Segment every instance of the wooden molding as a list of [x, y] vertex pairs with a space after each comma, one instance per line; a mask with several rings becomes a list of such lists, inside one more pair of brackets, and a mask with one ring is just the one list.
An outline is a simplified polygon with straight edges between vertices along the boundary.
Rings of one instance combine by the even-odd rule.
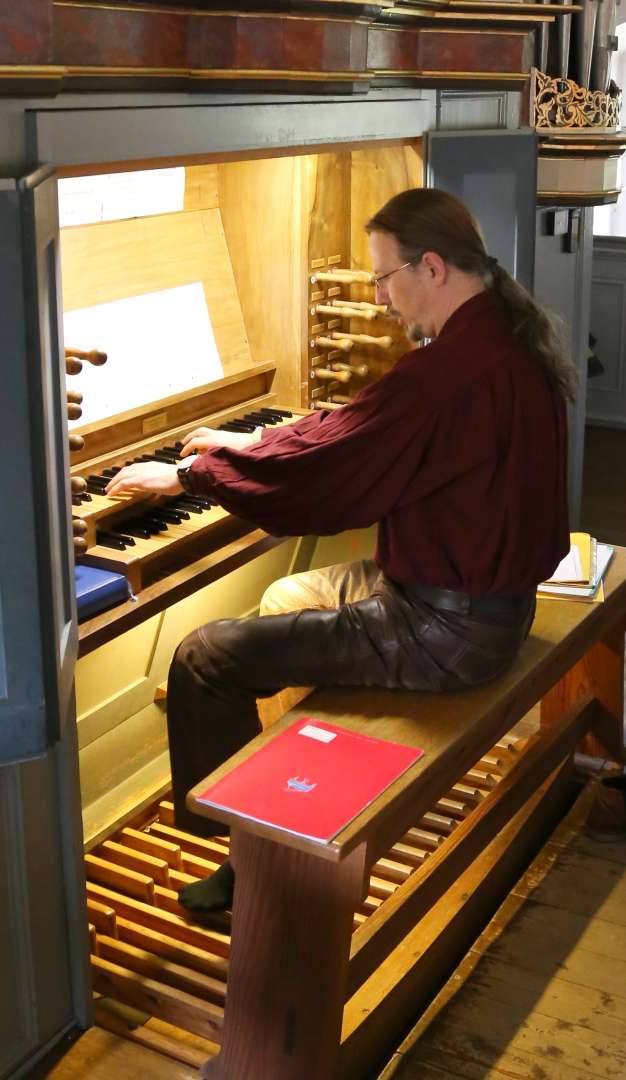
[[94, 0], [24, 0], [8, 18], [7, 30], [0, 45], [0, 94], [130, 88], [195, 90], [220, 84], [308, 86], [312, 89], [335, 82], [348, 92], [388, 78], [413, 85], [443, 80], [488, 81], [507, 87], [528, 77], [532, 60], [533, 29], [540, 23], [553, 21], [572, 6], [461, 0], [428, 0], [410, 5], [383, 0], [371, 4], [353, 0], [312, 0], [291, 4], [286, 14], [235, 3], [229, 11], [195, 10], [177, 3], [108, 4]]

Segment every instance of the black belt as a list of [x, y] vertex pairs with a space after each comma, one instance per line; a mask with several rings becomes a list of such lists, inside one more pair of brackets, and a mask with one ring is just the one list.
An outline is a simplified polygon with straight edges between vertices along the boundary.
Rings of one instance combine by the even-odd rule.
[[529, 608], [535, 593], [529, 593], [520, 595], [488, 594], [476, 597], [457, 591], [420, 584], [401, 584], [401, 588], [410, 596], [416, 596], [434, 608], [460, 614], [481, 616], [515, 614]]

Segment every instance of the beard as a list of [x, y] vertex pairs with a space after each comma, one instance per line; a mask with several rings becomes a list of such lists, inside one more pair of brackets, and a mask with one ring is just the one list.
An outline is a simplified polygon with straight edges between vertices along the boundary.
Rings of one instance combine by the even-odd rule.
[[425, 339], [425, 335], [421, 327], [417, 323], [407, 327], [407, 336], [411, 342], [420, 343]]
[[402, 326], [405, 331], [406, 337], [411, 341], [418, 344], [426, 340], [426, 336], [421, 326], [417, 323], [407, 324], [403, 316], [397, 310], [390, 306], [388, 310], [387, 314], [392, 317]]

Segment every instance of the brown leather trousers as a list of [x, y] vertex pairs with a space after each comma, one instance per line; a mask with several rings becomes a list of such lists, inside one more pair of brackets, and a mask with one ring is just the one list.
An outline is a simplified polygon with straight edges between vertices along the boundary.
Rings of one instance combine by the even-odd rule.
[[289, 686], [371, 686], [436, 692], [459, 691], [495, 678], [511, 664], [533, 621], [535, 596], [522, 597], [508, 609], [479, 616], [438, 609], [406, 588], [384, 577], [371, 561], [318, 570], [278, 582], [279, 603], [273, 601], [272, 586], [260, 610], [301, 609], [240, 619], [222, 619], [202, 626], [182, 641], [171, 664], [168, 689], [168, 727], [177, 826], [206, 837], [225, 828], [189, 812], [184, 805], [187, 791], [261, 731], [256, 700]]

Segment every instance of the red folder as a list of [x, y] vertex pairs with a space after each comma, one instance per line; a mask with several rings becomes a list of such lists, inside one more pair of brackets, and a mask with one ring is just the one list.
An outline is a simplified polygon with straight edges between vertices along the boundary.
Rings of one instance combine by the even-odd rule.
[[199, 802], [323, 843], [329, 842], [385, 789], [423, 755], [423, 750], [363, 735], [309, 717], [296, 722], [216, 783], [197, 796]]

